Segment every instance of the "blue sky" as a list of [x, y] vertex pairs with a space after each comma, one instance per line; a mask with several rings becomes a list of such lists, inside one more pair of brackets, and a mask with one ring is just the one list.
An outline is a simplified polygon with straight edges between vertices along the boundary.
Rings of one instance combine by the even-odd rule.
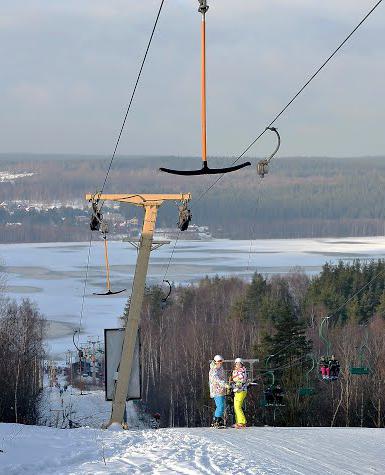
[[[0, 16], [0, 152], [67, 153], [111, 154], [160, 0], [148, 0], [137, 2], [118, 0], [3, 0]], [[211, 0], [207, 20], [208, 154], [232, 156], [240, 153], [373, 5], [374, 1], [349, 0]], [[374, 13], [352, 39], [277, 124], [282, 136], [281, 155], [359, 156], [385, 154], [385, 135], [383, 131], [385, 112], [384, 78], [385, 2]], [[122, 154], [151, 154], [196, 155], [200, 154], [199, 95], [199, 17], [196, 0], [166, 0], [165, 5], [132, 110], [118, 152]], [[266, 136], [251, 151], [250, 156], [262, 156], [272, 148], [271, 137]]]

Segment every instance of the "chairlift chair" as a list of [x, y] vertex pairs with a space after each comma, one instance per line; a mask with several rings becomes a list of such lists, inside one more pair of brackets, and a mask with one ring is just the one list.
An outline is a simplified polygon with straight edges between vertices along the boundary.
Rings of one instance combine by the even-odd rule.
[[307, 355], [312, 358], [310, 359], [312, 360], [312, 364], [311, 368], [307, 371], [306, 376], [306, 386], [299, 388], [298, 393], [300, 397], [307, 397], [311, 396], [315, 394], [315, 392], [314, 388], [310, 387], [310, 375], [313, 370], [314, 370], [315, 366], [315, 359], [311, 355]]
[[283, 402], [279, 402], [278, 399], [283, 401], [283, 390], [281, 390], [278, 398], [276, 391], [277, 386], [282, 387], [278, 384], [275, 384], [275, 376], [274, 371], [267, 371], [266, 375], [267, 373], [272, 378], [270, 383], [267, 389], [265, 389], [263, 395], [263, 399], [259, 402], [262, 407], [270, 408], [285, 407], [285, 405]]
[[299, 396], [304, 397], [306, 397], [311, 396], [315, 394], [315, 392], [314, 388], [308, 387], [301, 387], [298, 392]]
[[[370, 368], [368, 364], [367, 365], [363, 364], [365, 359], [367, 364], [368, 362], [367, 353], [369, 352], [368, 341], [368, 327], [366, 327], [365, 332], [365, 338], [363, 342], [359, 348], [359, 366], [354, 366], [352, 365], [349, 369], [349, 371], [351, 375], [368, 375], [370, 372]], [[366, 358], [365, 356], [366, 353]]]
[[352, 367], [354, 366], [350, 367], [350, 374], [353, 375], [367, 375], [371, 372], [370, 371], [369, 367]]
[[[319, 329], [319, 335], [320, 339], [324, 344], [324, 348], [325, 352], [324, 352], [326, 359], [326, 360], [329, 364], [332, 358], [333, 360], [333, 354], [331, 346], [331, 342], [329, 338], [328, 337], [324, 335], [324, 325], [327, 321], [327, 325], [329, 322], [330, 316], [327, 316], [322, 319]], [[339, 376], [340, 368], [338, 363], [338, 368], [337, 374], [331, 375], [330, 373], [330, 377], [322, 378], [322, 381], [333, 381], [338, 380]], [[338, 358], [337, 361], [338, 362]]]

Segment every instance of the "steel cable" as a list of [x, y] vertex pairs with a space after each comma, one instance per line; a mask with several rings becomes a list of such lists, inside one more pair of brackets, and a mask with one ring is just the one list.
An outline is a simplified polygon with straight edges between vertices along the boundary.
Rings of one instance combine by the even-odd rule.
[[133, 101], [140, 79], [147, 57], [152, 41], [158, 22], [165, 0], [161, 0], [161, 1], [154, 24], [152, 30], [145, 52], [135, 83], [123, 121], [115, 145], [106, 174], [103, 184], [99, 193], [103, 193], [103, 191], [107, 182], [108, 178], [120, 141]]
[[[99, 193], [102, 194], [106, 185], [117, 150], [126, 122], [139, 82], [147, 57], [152, 41], [158, 22], [165, 0], [161, 0], [161, 2], [156, 17], [151, 33], [140, 68], [136, 80], [129, 102], [118, 136], [109, 164], [104, 180], [103, 184]], [[84, 312], [85, 296], [87, 285], [90, 261], [90, 255], [92, 243], [92, 231], [90, 236], [86, 269], [80, 316], [78, 339], [78, 345], [79, 343], [81, 322], [82, 322]], [[103, 201], [100, 211], [104, 204]]]
[[[353, 35], [383, 1], [384, 0], [379, 0], [370, 10], [349, 34], [329, 56], [322, 64], [303, 85], [298, 91], [280, 111], [275, 116], [268, 125], [243, 151], [232, 163], [231, 165], [233, 165], [241, 159], [255, 144], [265, 133], [269, 127], [271, 127], [282, 115], [322, 70], [337, 53]], [[222, 174], [200, 195], [197, 201], [201, 199], [222, 179], [225, 174]]]
[[[257, 135], [257, 136], [230, 165], [233, 165], [239, 161], [255, 144], [266, 132], [283, 114], [314, 79], [353, 35], [383, 1], [384, 0], [379, 0], [369, 11], [349, 34], [310, 77], [289, 101], [274, 117], [262, 132]], [[224, 176], [226, 174], [221, 174], [207, 189], [203, 191], [195, 202], [199, 202]], [[250, 248], [248, 262], [248, 269], [249, 269], [251, 249], [252, 245], [251, 243]], [[177, 240], [174, 246], [172, 254], [173, 256]], [[167, 269], [168, 270], [172, 256], [168, 264]], [[259, 205], [257, 204], [257, 210]]]

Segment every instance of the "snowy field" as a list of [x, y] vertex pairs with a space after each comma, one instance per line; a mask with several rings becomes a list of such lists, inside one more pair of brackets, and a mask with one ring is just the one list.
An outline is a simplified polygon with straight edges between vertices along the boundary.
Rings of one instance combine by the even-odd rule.
[[[266, 240], [246, 241], [214, 240], [206, 242], [194, 241], [179, 241], [169, 271], [167, 278], [176, 283], [194, 282], [206, 275], [239, 276], [249, 279], [256, 270], [264, 274], [286, 273], [296, 266], [300, 266], [310, 274], [318, 273], [325, 261], [351, 260], [355, 258], [374, 259], [385, 257], [385, 237], [369, 237], [365, 238], [349, 238]], [[0, 244], [0, 257], [7, 269], [8, 296], [19, 299], [28, 297], [37, 303], [41, 311], [51, 323], [48, 338], [51, 357], [63, 359], [65, 350], [73, 349], [72, 338], [73, 329], [78, 328], [82, 299], [88, 244], [83, 243]], [[82, 322], [84, 341], [88, 335], [103, 337], [103, 328], [118, 327], [118, 321], [130, 292], [136, 257], [136, 251], [130, 244], [121, 242], [110, 242], [111, 279], [113, 289], [128, 289], [124, 293], [111, 297], [97, 297], [92, 292], [102, 292], [105, 284], [102, 242], [95, 242], [91, 249], [89, 276]], [[161, 283], [173, 245], [172, 243], [152, 253], [147, 284]]]
[[[70, 387], [61, 394], [58, 387], [45, 387], [42, 402], [42, 423], [53, 425], [61, 428], [0, 423], [0, 475], [30, 475], [157, 474], [210, 475], [219, 474], [238, 475], [249, 474], [310, 475], [385, 474], [385, 429], [349, 428], [291, 428], [253, 427], [240, 430], [232, 429], [191, 428], [175, 429], [149, 429], [149, 419], [139, 414], [131, 401], [127, 405], [129, 431], [100, 429], [101, 424], [109, 419], [111, 403], [104, 400], [104, 391], [87, 391], [82, 396], [78, 389]], [[62, 419], [63, 414], [69, 414], [74, 423], [84, 426], [76, 429], [65, 429], [60, 427], [68, 427], [68, 420]], [[60, 379], [62, 389], [64, 378]]]
[[67, 474], [184, 474], [188, 475], [201, 474], [209, 475], [216, 474], [253, 474], [306, 475], [385, 474], [385, 429], [334, 428], [248, 428], [243, 430], [229, 429], [220, 430], [210, 429], [168, 429], [115, 432], [107, 430], [85, 428], [66, 430], [11, 424], [0, 424], [1, 451], [0, 456], [0, 473], [9, 475], [30, 474], [54, 475]]

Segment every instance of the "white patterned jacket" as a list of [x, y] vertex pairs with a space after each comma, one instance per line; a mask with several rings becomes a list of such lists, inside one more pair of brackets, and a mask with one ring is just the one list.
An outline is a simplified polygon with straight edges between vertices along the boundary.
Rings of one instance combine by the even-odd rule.
[[209, 377], [210, 397], [213, 398], [217, 396], [224, 396], [226, 393], [226, 375], [223, 367], [217, 368], [214, 360], [210, 365]]

